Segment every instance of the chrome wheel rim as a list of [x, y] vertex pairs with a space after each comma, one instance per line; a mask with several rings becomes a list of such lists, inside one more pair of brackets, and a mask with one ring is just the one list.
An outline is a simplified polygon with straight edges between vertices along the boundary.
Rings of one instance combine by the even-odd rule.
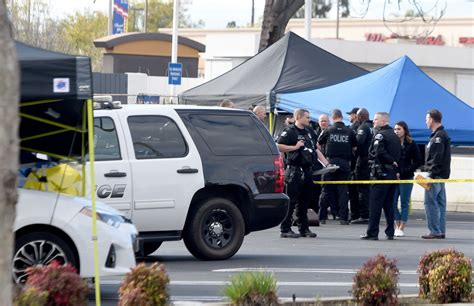
[[27, 268], [39, 265], [49, 265], [52, 261], [56, 261], [62, 264], [66, 264], [68, 261], [67, 257], [63, 249], [55, 243], [47, 240], [35, 240], [21, 246], [15, 254], [12, 261], [12, 273], [14, 281], [18, 284], [25, 284], [27, 277]]

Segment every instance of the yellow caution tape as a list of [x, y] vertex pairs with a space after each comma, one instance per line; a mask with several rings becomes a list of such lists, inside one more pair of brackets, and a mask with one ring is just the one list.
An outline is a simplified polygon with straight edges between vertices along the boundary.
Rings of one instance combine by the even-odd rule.
[[474, 183], [474, 179], [433, 179], [417, 180], [414, 179], [410, 180], [357, 180], [335, 181], [313, 181], [314, 184], [319, 184], [323, 185], [328, 184], [393, 184], [416, 183]]

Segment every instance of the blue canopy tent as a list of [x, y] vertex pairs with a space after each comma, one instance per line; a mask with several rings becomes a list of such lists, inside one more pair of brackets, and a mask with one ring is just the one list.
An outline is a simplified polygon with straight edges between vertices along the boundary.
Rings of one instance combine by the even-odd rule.
[[374, 112], [389, 112], [391, 124], [402, 120], [406, 122], [410, 128], [413, 137], [419, 144], [426, 143], [431, 132], [427, 128], [425, 124], [425, 118], [427, 110], [435, 108], [441, 111], [443, 115], [442, 123], [450, 135], [453, 145], [474, 145], [474, 108], [459, 99], [429, 77], [408, 57], [404, 56], [390, 64], [368, 74], [338, 84], [323, 88], [295, 93], [282, 94], [277, 97], [277, 107], [290, 112], [298, 108], [304, 108], [309, 110], [313, 119], [317, 119], [321, 113], [330, 114], [333, 109], [337, 108], [345, 111], [350, 110], [354, 107], [365, 107], [373, 117]]

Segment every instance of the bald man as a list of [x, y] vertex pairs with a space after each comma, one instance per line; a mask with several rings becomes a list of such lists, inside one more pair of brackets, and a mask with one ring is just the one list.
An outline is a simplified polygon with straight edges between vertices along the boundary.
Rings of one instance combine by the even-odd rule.
[[264, 106], [260, 105], [258, 106], [257, 106], [253, 109], [253, 113], [257, 116], [257, 118], [263, 122], [265, 121], [266, 117], [266, 108]]
[[219, 105], [220, 107], [229, 108], [235, 108], [235, 107], [234, 103], [230, 100], [229, 99], [225, 99], [221, 101]]
[[[388, 113], [384, 112], [377, 112], [374, 117], [373, 123], [374, 131], [368, 153], [368, 162], [371, 168], [371, 180], [397, 180], [398, 164], [401, 154], [401, 145], [400, 141], [389, 124], [390, 117]], [[361, 239], [368, 240], [378, 240], [380, 219], [382, 210], [384, 211], [386, 222], [385, 234], [388, 240], [394, 240], [394, 201], [397, 184], [370, 184], [369, 215], [369, 224], [366, 233], [361, 235]]]

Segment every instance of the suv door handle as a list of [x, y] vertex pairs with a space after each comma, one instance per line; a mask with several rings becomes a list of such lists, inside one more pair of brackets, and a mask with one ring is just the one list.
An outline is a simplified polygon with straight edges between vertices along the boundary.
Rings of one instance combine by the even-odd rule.
[[106, 173], [103, 175], [106, 177], [126, 177], [127, 174], [124, 172], [110, 171], [112, 172]]
[[184, 174], [189, 174], [198, 173], [198, 169], [192, 168], [182, 168], [184, 169], [179, 169], [178, 168], [177, 173]]

